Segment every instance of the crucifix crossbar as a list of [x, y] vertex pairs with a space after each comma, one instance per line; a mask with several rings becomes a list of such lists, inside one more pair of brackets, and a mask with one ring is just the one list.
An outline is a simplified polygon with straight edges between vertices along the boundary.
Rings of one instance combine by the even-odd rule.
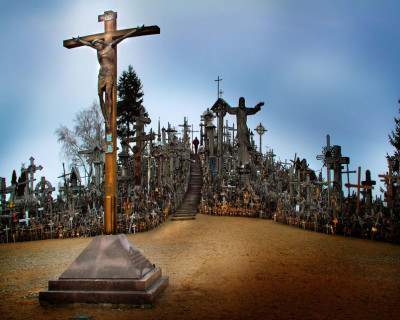
[[[113, 31], [105, 33], [101, 33], [80, 37], [81, 40], [88, 41], [90, 42], [95, 40], [102, 39], [104, 40], [106, 37], [111, 37], [113, 41], [118, 39], [129, 33], [134, 31], [139, 28], [129, 28], [131, 29], [126, 29]], [[136, 37], [156, 34], [160, 34], [160, 28], [157, 26], [147, 26], [149, 27], [144, 27], [140, 30], [133, 34], [127, 37]], [[73, 39], [63, 40], [63, 46], [69, 49], [84, 46], [83, 44], [77, 42]]]

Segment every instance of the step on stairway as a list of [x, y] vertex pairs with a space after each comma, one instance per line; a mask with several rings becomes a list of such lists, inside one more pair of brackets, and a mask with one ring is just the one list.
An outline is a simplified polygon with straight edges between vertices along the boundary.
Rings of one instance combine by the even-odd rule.
[[200, 201], [201, 197], [202, 181], [202, 172], [201, 168], [199, 155], [191, 155], [191, 160], [196, 161], [191, 163], [191, 169], [190, 173], [188, 189], [185, 195], [185, 197], [182, 203], [175, 212], [172, 217], [171, 221], [184, 220], [195, 220], [195, 218]]

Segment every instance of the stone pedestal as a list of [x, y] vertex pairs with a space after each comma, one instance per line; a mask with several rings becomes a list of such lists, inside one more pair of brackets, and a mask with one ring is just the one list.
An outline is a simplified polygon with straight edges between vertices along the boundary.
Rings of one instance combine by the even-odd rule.
[[95, 237], [89, 245], [63, 273], [58, 279], [50, 280], [48, 289], [39, 293], [39, 303], [101, 303], [124, 304], [152, 304], [161, 293], [168, 286], [168, 276], [161, 276], [161, 269], [156, 267], [146, 258], [141, 253], [129, 240], [124, 234], [117, 235], [105, 235]]

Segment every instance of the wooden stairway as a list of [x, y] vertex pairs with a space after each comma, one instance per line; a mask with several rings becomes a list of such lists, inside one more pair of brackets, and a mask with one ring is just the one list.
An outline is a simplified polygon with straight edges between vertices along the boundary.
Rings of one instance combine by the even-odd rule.
[[202, 185], [202, 172], [201, 168], [199, 154], [195, 155], [191, 155], [191, 160], [196, 161], [191, 163], [191, 167], [189, 181], [188, 189], [185, 195], [185, 197], [182, 203], [178, 208], [173, 215], [171, 219], [174, 221], [181, 220], [194, 220], [197, 212], [198, 206], [200, 202]]

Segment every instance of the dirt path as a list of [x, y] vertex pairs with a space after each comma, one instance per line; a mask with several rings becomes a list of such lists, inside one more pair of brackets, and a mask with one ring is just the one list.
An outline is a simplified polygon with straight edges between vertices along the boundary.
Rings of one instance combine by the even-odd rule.
[[400, 246], [366, 240], [321, 234], [274, 223], [270, 220], [197, 215], [196, 220], [180, 221], [170, 221], [153, 231], [129, 236], [130, 240], [154, 263], [170, 277], [170, 284], [152, 309], [139, 309], [126, 306], [98, 305], [39, 306], [37, 293], [46, 288], [48, 280], [59, 276], [89, 243], [91, 238], [51, 240], [0, 245], [0, 319], [70, 319], [76, 315], [92, 315], [92, 319], [298, 319], [400, 319]]

